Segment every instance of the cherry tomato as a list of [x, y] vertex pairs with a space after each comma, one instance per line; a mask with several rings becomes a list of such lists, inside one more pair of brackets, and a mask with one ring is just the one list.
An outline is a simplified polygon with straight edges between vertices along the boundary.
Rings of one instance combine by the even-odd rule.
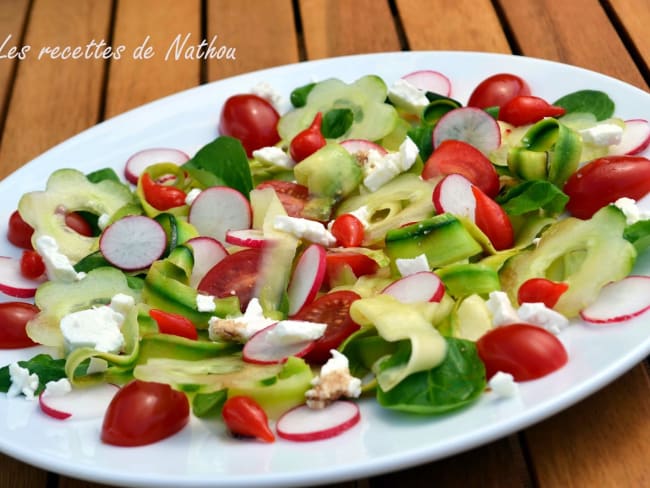
[[533, 278], [526, 281], [519, 287], [518, 294], [518, 300], [519, 304], [526, 303], [533, 303], [540, 302], [545, 304], [549, 308], [553, 308], [563, 293], [567, 291], [569, 286], [567, 283], [560, 282], [556, 282], [543, 278]]
[[328, 324], [324, 335], [316, 341], [314, 347], [304, 358], [308, 363], [321, 364], [330, 359], [330, 350], [338, 347], [348, 336], [356, 331], [361, 327], [349, 316], [349, 310], [352, 303], [360, 297], [357, 293], [345, 290], [327, 293], [306, 306], [292, 318], [294, 319]]
[[344, 247], [356, 247], [362, 244], [364, 236], [364, 227], [362, 222], [358, 218], [351, 214], [342, 214], [334, 220], [331, 228], [331, 232], [337, 240], [340, 245]]
[[429, 179], [454, 173], [463, 175], [471, 182], [492, 198], [499, 193], [499, 178], [493, 165], [483, 153], [470, 144], [459, 140], [445, 140], [437, 147], [426, 162], [422, 172], [422, 178]]
[[292, 140], [290, 144], [290, 155], [295, 162], [300, 162], [324, 146], [327, 142], [321, 132], [322, 119], [323, 117], [321, 112], [318, 112], [314, 119], [308, 128], [297, 134]]
[[153, 443], [168, 437], [179, 431], [188, 423], [190, 415], [189, 401], [184, 393], [175, 390], [166, 384], [134, 380], [123, 387], [115, 394], [106, 412], [101, 431], [101, 440], [105, 443], [120, 446], [140, 446]]
[[175, 335], [195, 340], [198, 339], [198, 334], [196, 328], [192, 322], [185, 316], [156, 309], [149, 310], [149, 315], [156, 321], [160, 333]]
[[219, 125], [220, 134], [233, 137], [240, 140], [248, 156], [252, 157], [252, 151], [264, 147], [274, 145], [281, 140], [276, 127], [280, 117], [275, 108], [264, 98], [251, 94], [239, 94], [231, 97], [226, 100], [221, 113]]
[[240, 307], [243, 313], [253, 295], [262, 256], [262, 249], [245, 249], [227, 256], [208, 271], [197, 287], [199, 291], [220, 298], [236, 295], [239, 299]]
[[33, 249], [31, 240], [34, 230], [31, 226], [24, 221], [17, 210], [16, 210], [10, 215], [7, 236], [9, 241], [16, 246], [25, 249]]
[[472, 186], [472, 192], [476, 200], [475, 219], [476, 224], [490, 240], [496, 250], [503, 250], [512, 247], [514, 240], [514, 233], [512, 225], [505, 211], [493, 200], [485, 194], [476, 186]]
[[253, 398], [245, 396], [234, 396], [227, 399], [222, 408], [222, 417], [226, 426], [230, 432], [237, 436], [252, 437], [267, 442], [273, 442], [275, 437], [269, 426], [267, 416], [265, 412], [261, 407]]
[[294, 217], [301, 217], [303, 209], [309, 197], [309, 191], [306, 186], [287, 181], [277, 180], [270, 180], [262, 183], [257, 186], [258, 189], [270, 188], [274, 189], [284, 208], [288, 215]]
[[173, 186], [160, 184], [155, 182], [148, 173], [144, 172], [141, 176], [142, 182], [142, 188], [146, 201], [158, 210], [164, 211], [174, 207], [185, 205], [186, 193], [182, 190]]
[[45, 265], [40, 255], [35, 250], [24, 250], [21, 257], [20, 264], [21, 274], [26, 278], [31, 279], [35, 279], [41, 276], [45, 271]]
[[570, 176], [562, 190], [569, 196], [569, 201], [566, 207], [569, 212], [576, 217], [584, 219], [590, 218], [596, 211], [622, 197], [627, 197], [638, 200], [650, 192], [650, 160], [644, 157], [636, 156], [608, 156], [591, 161]]
[[29, 347], [38, 345], [28, 337], [26, 331], [26, 325], [40, 310], [34, 305], [23, 302], [5, 302], [0, 304], [0, 349], [12, 349]]
[[527, 95], [521, 95], [512, 99], [501, 107], [498, 118], [503, 121], [516, 126], [520, 126], [534, 123], [546, 117], [559, 117], [565, 114], [566, 110], [562, 107], [551, 105], [543, 99], [538, 97]]
[[326, 283], [331, 284], [336, 282], [338, 278], [345, 269], [349, 269], [356, 277], [372, 274], [378, 270], [378, 266], [377, 262], [368, 256], [357, 252], [328, 252], [326, 256]]
[[65, 224], [78, 234], [81, 234], [82, 236], [91, 237], [93, 236], [93, 229], [90, 225], [86, 219], [76, 212], [70, 212], [65, 215]]
[[568, 360], [568, 355], [562, 343], [552, 334], [543, 328], [529, 324], [520, 323], [497, 327], [490, 330], [479, 339], [476, 344], [479, 356], [485, 365], [487, 379], [499, 371], [511, 374], [516, 381], [525, 381], [542, 377], [562, 367]]
[[484, 80], [475, 88], [470, 97], [467, 105], [480, 108], [501, 107], [514, 97], [521, 95], [531, 95], [529, 85], [521, 78], [513, 74], [506, 73], [502, 73], [491, 76]]

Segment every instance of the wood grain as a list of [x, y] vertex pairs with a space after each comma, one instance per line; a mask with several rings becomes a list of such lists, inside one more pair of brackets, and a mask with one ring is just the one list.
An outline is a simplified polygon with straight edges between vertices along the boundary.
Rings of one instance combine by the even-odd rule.
[[212, 59], [207, 61], [207, 80], [211, 81], [246, 72], [297, 62], [299, 58], [298, 38], [295, 28], [295, 19], [291, 0], [240, 0], [236, 1], [226, 0], [207, 0], [207, 37], [211, 38], [216, 35], [221, 45], [236, 49], [236, 59]]
[[9, 52], [14, 47], [19, 50], [23, 47], [21, 43], [25, 23], [28, 11], [29, 3], [27, 0], [5, 0], [4, 8], [0, 9], [0, 45], [3, 45], [6, 39], [7, 42], [0, 54], [0, 131], [5, 118], [8, 99], [13, 80], [19, 59], [9, 57]]
[[[179, 2], [175, 0], [140, 0], [136, 2], [125, 0], [118, 0], [117, 5], [113, 41], [113, 45], [123, 45], [128, 47], [124, 57], [110, 64], [105, 112], [107, 118], [161, 97], [198, 85], [200, 81], [201, 61], [195, 51], [191, 57], [187, 50], [192, 46], [201, 42], [201, 6], [199, 0], [194, 0]], [[180, 57], [176, 59], [176, 47], [180, 49], [184, 44], [186, 48], [179, 51]], [[152, 51], [145, 57], [145, 52], [149, 47]], [[141, 45], [147, 47], [138, 50]], [[187, 44], [183, 43], [187, 36]], [[176, 43], [178, 37], [180, 42]]]
[[641, 65], [647, 76], [650, 72], [650, 42], [648, 42], [648, 36], [647, 29], [650, 24], [650, 6], [646, 0], [610, 0], [608, 1], [613, 11], [613, 16], [616, 21], [620, 22], [624, 33], [630, 40], [639, 57], [638, 61]]
[[507, 39], [495, 10], [490, 0], [435, 0], [424, 3], [419, 0], [397, 0], [396, 4], [410, 50], [462, 50], [507, 53], [511, 52]]
[[358, 0], [354, 1], [340, 0], [300, 0], [300, 8], [306, 53], [308, 59], [315, 59], [353, 54], [392, 51], [400, 51], [401, 45], [398, 34], [388, 2], [373, 0]]
[[52, 0], [34, 0], [25, 40], [33, 48], [26, 60], [19, 63], [15, 85], [8, 110], [8, 116], [2, 136], [2, 144], [0, 150], [0, 168], [5, 172], [11, 172], [50, 147], [97, 123], [101, 104], [104, 72], [106, 61], [102, 59], [38, 59], [38, 52], [45, 46], [85, 46], [93, 39], [97, 42], [108, 39], [112, 3], [108, 0], [74, 0], [63, 2]]
[[23, 488], [46, 487], [47, 479], [47, 473], [43, 471], [13, 459], [0, 453], [0, 486], [4, 488]]

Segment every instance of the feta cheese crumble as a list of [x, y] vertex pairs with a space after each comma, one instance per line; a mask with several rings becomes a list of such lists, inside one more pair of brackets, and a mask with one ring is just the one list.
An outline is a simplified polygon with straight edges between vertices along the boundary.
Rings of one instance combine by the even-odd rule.
[[43, 396], [63, 396], [68, 393], [72, 392], [72, 387], [70, 381], [66, 378], [62, 378], [55, 381], [50, 381], [46, 383], [45, 388], [43, 392]]
[[17, 397], [22, 393], [27, 399], [33, 399], [35, 392], [38, 388], [39, 384], [39, 379], [36, 373], [30, 373], [28, 369], [21, 366], [16, 362], [9, 364], [9, 372], [11, 383], [7, 393], [7, 397]]
[[506, 325], [519, 322], [519, 318], [506, 293], [499, 291], [494, 291], [489, 294], [489, 299], [485, 302], [492, 318], [493, 324], [496, 327], [503, 325]]
[[584, 142], [600, 146], [606, 146], [619, 144], [621, 141], [624, 129], [618, 125], [610, 123], [602, 123], [589, 128], [579, 130], [579, 134]]
[[623, 197], [618, 199], [613, 204], [622, 211], [626, 218], [627, 225], [631, 225], [637, 222], [650, 219], [650, 212], [642, 209], [637, 205], [635, 200], [627, 197]]
[[407, 136], [397, 152], [390, 152], [386, 154], [382, 154], [375, 150], [369, 150], [367, 154], [367, 160], [363, 167], [364, 175], [363, 185], [371, 191], [375, 191], [401, 173], [410, 169], [417, 159], [418, 153], [417, 145]]
[[368, 207], [365, 205], [347, 213], [351, 214], [360, 221], [365, 229], [370, 225], [369, 220], [371, 216]]
[[316, 340], [322, 337], [328, 324], [296, 320], [282, 320], [275, 325], [268, 333], [266, 337], [270, 343], [278, 345], [288, 345], [306, 341]]
[[569, 325], [569, 321], [566, 317], [552, 309], [547, 307], [544, 303], [523, 303], [517, 310], [513, 307], [506, 293], [501, 291], [494, 291], [490, 293], [486, 304], [492, 318], [493, 324], [496, 327], [522, 322], [537, 326], [545, 329], [552, 333], [557, 335], [561, 330]]
[[268, 146], [253, 151], [252, 156], [259, 161], [285, 169], [292, 169], [296, 163], [282, 148], [275, 146]]
[[514, 381], [514, 377], [510, 374], [499, 371], [491, 377], [488, 383], [489, 387], [497, 396], [507, 398], [517, 395], [520, 386]]
[[394, 261], [398, 270], [403, 277], [420, 272], [425, 271], [430, 271], [429, 264], [425, 254], [421, 254], [414, 258], [399, 258]]
[[321, 368], [319, 375], [313, 379], [311, 383], [313, 387], [305, 393], [307, 405], [311, 408], [319, 409], [324, 408], [334, 401], [342, 397], [356, 398], [361, 395], [361, 380], [351, 375], [349, 369], [349, 362], [346, 356], [334, 349], [330, 351], [332, 356]]
[[46, 268], [47, 277], [51, 281], [72, 282], [82, 280], [86, 273], [77, 273], [67, 256], [59, 252], [59, 248], [55, 238], [45, 235], [37, 238], [35, 245], [37, 251], [42, 258]]
[[196, 304], [198, 312], [214, 312], [216, 309], [216, 305], [214, 301], [215, 297], [210, 295], [206, 295], [199, 293], [196, 297]]
[[265, 317], [261, 306], [257, 298], [252, 298], [242, 316], [224, 318], [214, 317], [210, 317], [208, 331], [210, 340], [216, 341], [221, 340], [225, 340], [241, 342], [245, 342], [254, 334], [260, 330], [271, 325], [277, 321], [273, 319]]
[[121, 327], [125, 316], [108, 306], [99, 306], [92, 308], [70, 313], [62, 318], [60, 322], [60, 329], [63, 335], [65, 350], [70, 351], [83, 347], [89, 347], [101, 352], [118, 353], [124, 344], [124, 338], [121, 332]]
[[108, 214], [104, 213], [103, 214], [99, 216], [97, 221], [97, 225], [99, 229], [103, 230], [109, 225], [111, 217]]
[[275, 90], [271, 84], [265, 81], [261, 81], [255, 85], [251, 88], [251, 93], [265, 99], [271, 103], [277, 111], [282, 111], [283, 98], [278, 91]]
[[423, 110], [430, 103], [424, 92], [408, 81], [403, 79], [397, 79], [390, 87], [388, 93], [388, 97], [395, 105], [403, 107], [417, 113]]
[[273, 229], [291, 234], [299, 239], [304, 239], [308, 241], [328, 247], [332, 246], [336, 243], [336, 239], [326, 227], [319, 222], [307, 219], [287, 216], [283, 215], [277, 215], [273, 221]]

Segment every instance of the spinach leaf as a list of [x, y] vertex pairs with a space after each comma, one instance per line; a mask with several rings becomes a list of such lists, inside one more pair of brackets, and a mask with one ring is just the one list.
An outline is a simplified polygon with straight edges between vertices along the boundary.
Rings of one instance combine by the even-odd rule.
[[[452, 338], [446, 338], [448, 349], [446, 357], [442, 364], [430, 370], [411, 374], [387, 393], [377, 388], [377, 401], [383, 407], [394, 410], [419, 414], [436, 415], [446, 413], [467, 406], [476, 400], [483, 392], [486, 386], [485, 368], [477, 353], [474, 342]], [[380, 368], [389, 367], [388, 361], [381, 364]]]
[[412, 128], [408, 131], [408, 135], [418, 148], [422, 161], [427, 161], [427, 160], [433, 151], [433, 143], [432, 138], [433, 126], [428, 124], [423, 124]]
[[290, 100], [292, 105], [296, 108], [304, 107], [307, 103], [307, 99], [310, 92], [316, 85], [316, 83], [310, 83], [303, 86], [297, 88], [292, 91], [290, 95]]
[[200, 418], [215, 418], [219, 416], [222, 408], [227, 398], [228, 391], [226, 388], [215, 392], [207, 393], [198, 393], [193, 397], [191, 407], [192, 405], [192, 411], [194, 415]]
[[[51, 381], [55, 381], [66, 377], [65, 370], [65, 359], [55, 359], [46, 354], [39, 354], [28, 360], [24, 361], [17, 361], [21, 367], [28, 369], [30, 373], [36, 373], [39, 378], [39, 386], [35, 394], [37, 395], [44, 389], [47, 382]], [[11, 380], [9, 372], [9, 365], [0, 368], [0, 392], [7, 392], [11, 385]]]
[[579, 112], [586, 113], [591, 113], [596, 116], [596, 120], [603, 120], [612, 117], [615, 109], [615, 105], [612, 99], [604, 92], [596, 90], [581, 90], [565, 95], [552, 104], [558, 106], [565, 108], [567, 113]]
[[641, 254], [650, 247], [650, 220], [642, 220], [626, 227], [623, 233], [623, 237], [634, 245], [639, 255]]
[[353, 124], [354, 120], [354, 115], [351, 109], [345, 108], [333, 109], [325, 113], [322, 120], [321, 131], [322, 135], [326, 138], [337, 138], [345, 134]]
[[542, 210], [549, 215], [556, 215], [562, 212], [569, 199], [569, 197], [551, 182], [543, 180], [528, 180], [512, 188], [505, 193], [497, 198], [497, 202], [501, 204], [505, 211], [510, 215], [522, 215], [531, 212]]
[[204, 187], [223, 185], [236, 189], [248, 198], [253, 186], [248, 160], [246, 153], [240, 141], [234, 138], [226, 136], [221, 136], [200, 149], [193, 158], [181, 166]]

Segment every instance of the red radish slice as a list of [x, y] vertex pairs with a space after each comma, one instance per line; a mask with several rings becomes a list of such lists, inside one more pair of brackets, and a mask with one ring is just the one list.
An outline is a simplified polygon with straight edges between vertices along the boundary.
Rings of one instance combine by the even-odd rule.
[[0, 292], [12, 297], [21, 298], [29, 298], [34, 296], [38, 286], [46, 280], [46, 276], [39, 277], [38, 279], [28, 279], [23, 276], [20, 269], [20, 260], [15, 258], [10, 257], [0, 256]]
[[610, 152], [611, 155], [632, 155], [640, 153], [650, 145], [650, 123], [644, 119], [632, 119], [625, 121], [625, 126], [620, 143], [611, 147]]
[[387, 150], [383, 147], [371, 141], [364, 139], [348, 139], [341, 142], [340, 145], [346, 149], [349, 153], [357, 157], [366, 155], [370, 150], [374, 150], [378, 152], [383, 155], [387, 154]]
[[296, 314], [307, 304], [312, 302], [320, 288], [324, 280], [326, 272], [326, 250], [322, 246], [315, 244], [311, 244], [303, 253], [297, 262], [287, 290], [289, 302], [289, 316]]
[[189, 156], [184, 152], [177, 149], [169, 148], [152, 148], [140, 151], [132, 155], [127, 161], [124, 173], [127, 180], [133, 184], [137, 184], [139, 176], [149, 166], [159, 163], [172, 163], [180, 166], [189, 160]]
[[474, 222], [476, 209], [476, 199], [472, 190], [472, 185], [470, 181], [462, 175], [456, 174], [452, 174], [444, 177], [436, 186], [433, 193], [432, 200], [437, 213], [443, 213], [448, 212], [457, 216], [462, 216], [467, 218]]
[[39, 395], [39, 404], [42, 411], [46, 414], [56, 419], [63, 420], [70, 418], [77, 420], [99, 418], [103, 416], [115, 394], [119, 391], [118, 387], [112, 384], [102, 384], [95, 387], [74, 389], [67, 393], [61, 395], [55, 394], [49, 394], [45, 391]]
[[213, 238], [204, 236], [188, 239], [187, 243], [193, 249], [194, 263], [189, 282], [193, 288], [197, 288], [199, 284], [207, 272], [215, 265], [228, 255], [228, 252], [220, 242]]
[[433, 144], [434, 148], [438, 147], [441, 142], [449, 139], [465, 141], [475, 147], [486, 155], [500, 146], [501, 140], [501, 134], [499, 126], [496, 120], [485, 111], [474, 107], [462, 107], [450, 111], [443, 116], [438, 122], [433, 132]]
[[233, 188], [222, 186], [216, 186], [205, 189], [201, 192], [191, 205], [188, 218], [189, 222], [194, 225], [201, 235], [212, 237], [225, 243], [226, 231], [231, 230], [250, 229], [252, 222], [252, 212], [250, 204], [246, 197]]
[[262, 230], [256, 229], [241, 229], [239, 230], [229, 230], [226, 232], [225, 239], [226, 242], [233, 245], [251, 248], [262, 248], [267, 242]]
[[276, 424], [276, 429], [279, 436], [288, 440], [300, 442], [322, 440], [339, 435], [356, 425], [360, 420], [360, 410], [356, 403], [343, 400], [339, 400], [322, 409], [312, 409], [303, 404], [288, 411], [279, 418]]
[[451, 84], [449, 79], [444, 75], [436, 71], [430, 70], [420, 70], [408, 74], [402, 77], [402, 78], [417, 88], [425, 92], [431, 92], [448, 97], [451, 93]]
[[140, 215], [131, 215], [118, 220], [106, 228], [100, 238], [99, 247], [105, 259], [118, 268], [125, 270], [140, 270], [148, 267], [155, 261], [161, 257], [166, 248], [167, 238], [165, 231], [159, 223], [148, 217]]
[[422, 271], [407, 276], [400, 279], [387, 286], [382, 293], [392, 296], [403, 303], [428, 302], [439, 302], [445, 294], [445, 287], [441, 280], [435, 273], [428, 271]]
[[596, 302], [583, 309], [580, 314], [584, 321], [596, 324], [604, 324], [621, 322], [635, 317], [650, 309], [650, 277], [644, 276], [631, 275], [619, 281], [610, 283], [603, 287]]
[[270, 339], [270, 335], [280, 322], [277, 322], [255, 333], [245, 344], [242, 351], [244, 361], [259, 364], [275, 364], [284, 362], [290, 356], [302, 357], [313, 349], [316, 339], [308, 339], [284, 344]]

